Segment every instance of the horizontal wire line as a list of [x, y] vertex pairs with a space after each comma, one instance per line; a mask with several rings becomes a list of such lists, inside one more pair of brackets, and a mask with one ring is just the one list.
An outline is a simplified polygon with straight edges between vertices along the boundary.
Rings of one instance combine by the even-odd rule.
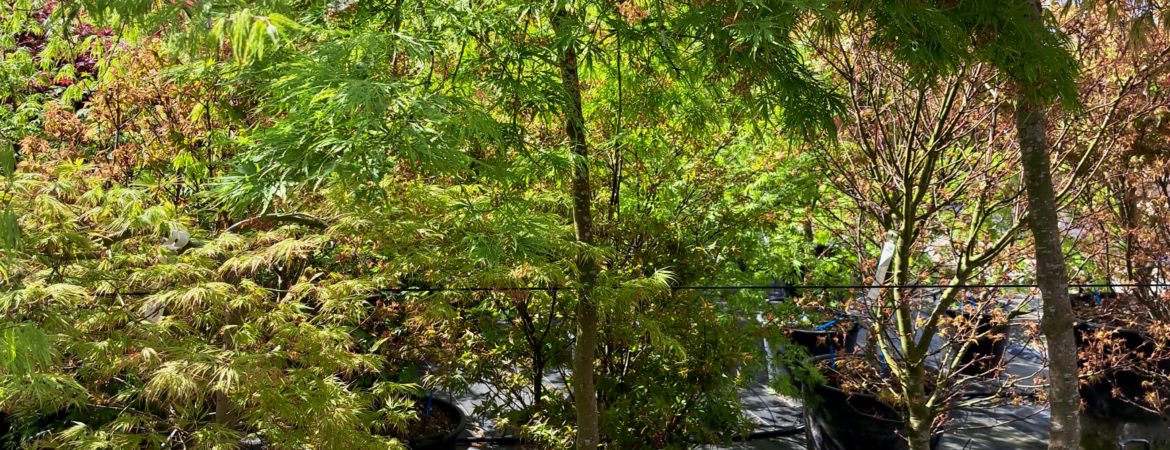
[[[785, 289], [798, 290], [844, 290], [867, 289], [937, 289], [953, 287], [963, 289], [981, 289], [1038, 288], [1037, 284], [1002, 283], [1004, 284], [963, 284], [959, 285], [937, 284], [877, 285], [694, 285], [689, 285], [669, 287], [673, 291], [779, 290]], [[382, 288], [381, 293], [427, 293], [450, 292], [543, 292], [580, 290], [580, 287], [447, 287], [425, 288], [408, 287], [410, 288]], [[1098, 283], [1094, 284], [1068, 284], [1069, 288], [1085, 289], [1126, 288], [1170, 288], [1170, 283], [1137, 284], [1133, 283], [1109, 284]], [[117, 293], [100, 293], [95, 295], [102, 297], [119, 296], [141, 296], [154, 294], [156, 292], [121, 292]], [[279, 289], [267, 289], [274, 292], [287, 292]]]

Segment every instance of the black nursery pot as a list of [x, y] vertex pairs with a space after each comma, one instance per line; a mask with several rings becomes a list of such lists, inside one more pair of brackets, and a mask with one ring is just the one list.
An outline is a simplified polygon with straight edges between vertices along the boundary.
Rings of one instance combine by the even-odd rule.
[[861, 327], [855, 322], [849, 322], [850, 327], [844, 331], [839, 328], [831, 330], [804, 330], [800, 329], [788, 330], [786, 334], [789, 340], [805, 348], [812, 357], [832, 354], [853, 353], [856, 348], [858, 333]]
[[[802, 386], [804, 400], [804, 412], [807, 446], [808, 450], [858, 450], [862, 449], [909, 450], [909, 445], [905, 438], [905, 427], [903, 418], [897, 411], [870, 393], [845, 392], [835, 386], [823, 385]], [[938, 449], [942, 435], [937, 433], [931, 440], [931, 449]], [[830, 356], [818, 356], [813, 361], [826, 360]]]
[[1075, 293], [1069, 293], [1070, 301], [1074, 303], [1080, 302], [1093, 303], [1097, 302], [1098, 297], [1102, 300], [1115, 299], [1119, 296], [1117, 292], [1100, 292], [1096, 293], [1086, 292], [1077, 292]]
[[10, 419], [7, 413], [0, 411], [0, 448], [4, 447], [8, 440], [11, 427]]
[[[1139, 423], [1156, 422], [1163, 420], [1163, 416], [1135, 405], [1125, 399], [1140, 399], [1146, 391], [1142, 384], [1156, 382], [1151, 377], [1128, 370], [1115, 370], [1089, 384], [1081, 383], [1079, 393], [1085, 405], [1085, 411], [1088, 415], [1100, 419]], [[1078, 367], [1083, 366], [1083, 361], [1079, 356], [1080, 351], [1088, 345], [1087, 337], [1101, 329], [1110, 330], [1116, 339], [1120, 339], [1125, 350], [1134, 358], [1149, 358], [1153, 352], [1153, 344], [1139, 331], [1123, 328], [1107, 326], [1078, 320], [1074, 326], [1074, 336], [1078, 352]], [[1163, 361], [1158, 364], [1158, 369], [1170, 373], [1170, 361]]]
[[[461, 408], [446, 400], [434, 396], [430, 399], [432, 412], [441, 411], [453, 418], [457, 424], [453, 429], [442, 432], [407, 438], [407, 444], [411, 450], [456, 450], [459, 436], [465, 431], [468, 425], [468, 418]], [[419, 402], [427, 402], [426, 398], [419, 398]]]
[[[993, 377], [998, 376], [1000, 367], [1004, 359], [1011, 329], [1009, 323], [994, 324], [993, 316], [986, 314], [982, 314], [976, 320], [975, 336], [979, 336], [973, 344], [968, 345], [963, 353], [959, 355], [960, 371], [963, 375]], [[951, 310], [946, 313], [952, 318], [956, 317], [958, 312]], [[962, 342], [954, 345], [964, 345]]]

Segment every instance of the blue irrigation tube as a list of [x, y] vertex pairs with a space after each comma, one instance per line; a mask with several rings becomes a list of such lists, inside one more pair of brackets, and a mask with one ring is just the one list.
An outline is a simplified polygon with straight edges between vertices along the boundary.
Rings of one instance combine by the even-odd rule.
[[434, 395], [433, 391], [429, 391], [428, 393], [426, 406], [425, 407], [424, 418], [424, 422], [429, 421], [429, 418], [432, 406], [433, 399], [433, 395]]
[[838, 322], [838, 321], [839, 320], [835, 319], [828, 322], [818, 326], [813, 330], [817, 331], [822, 331], [827, 329]]

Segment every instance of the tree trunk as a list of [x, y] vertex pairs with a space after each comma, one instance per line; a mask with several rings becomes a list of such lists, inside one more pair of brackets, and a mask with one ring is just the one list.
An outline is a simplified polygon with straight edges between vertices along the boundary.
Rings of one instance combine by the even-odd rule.
[[[576, 342], [573, 365], [573, 383], [577, 425], [576, 449], [581, 450], [595, 450], [599, 442], [599, 416], [596, 387], [594, 381], [594, 363], [598, 337], [599, 317], [592, 295], [598, 269], [595, 261], [584, 255], [578, 264], [581, 287], [576, 312], [577, 319]], [[573, 155], [573, 168], [571, 186], [574, 225], [577, 240], [586, 245], [593, 244], [592, 216], [591, 209], [592, 193], [589, 175], [589, 157], [584, 123], [575, 39], [569, 38], [560, 58], [560, 68], [564, 90], [564, 127]], [[564, 38], [570, 36], [569, 11], [562, 9], [554, 13], [553, 24], [559, 37]]]
[[924, 387], [927, 374], [924, 365], [915, 362], [908, 370], [908, 376], [904, 383], [908, 384], [906, 391], [908, 395], [906, 404], [908, 414], [907, 429], [909, 449], [914, 450], [930, 450], [935, 414], [928, 405], [928, 396], [925, 391]]
[[1027, 96], [1028, 86], [1021, 86], [1015, 118], [1029, 212], [1028, 226], [1034, 238], [1036, 276], [1041, 294], [1042, 311], [1041, 328], [1047, 341], [1049, 365], [1051, 415], [1049, 449], [1075, 450], [1079, 448], [1079, 395], [1078, 391], [1077, 354], [1073, 333], [1074, 316], [1068, 295], [1068, 280], [1062, 248], [1062, 238], [1059, 226], [1056, 201], [1050, 168], [1046, 113], [1042, 105]]
[[543, 376], [545, 364], [542, 351], [538, 350], [534, 353], [532, 365], [533, 403], [534, 409], [540, 411], [542, 407], [543, 389]]
[[1086, 420], [1081, 429], [1081, 440], [1082, 450], [1116, 450], [1121, 439], [1121, 431], [1123, 424], [1110, 421], [1100, 420]]
[[[916, 340], [915, 311], [912, 304], [915, 295], [900, 288], [894, 288], [894, 327], [896, 331], [897, 347], [901, 349], [903, 358], [893, 358], [892, 364], [898, 366], [905, 375], [900, 381], [906, 415], [904, 423], [906, 427], [907, 441], [911, 450], [930, 450], [930, 438], [936, 412], [930, 407], [924, 387], [927, 374], [925, 368], [927, 351], [918, 351], [919, 346]], [[918, 189], [924, 189], [928, 186], [917, 183], [918, 177], [913, 176], [909, 166], [915, 158], [913, 151], [908, 149], [902, 156], [907, 166], [903, 168], [902, 181], [905, 191], [901, 193], [900, 211], [896, 216], [900, 224], [893, 263], [893, 279], [896, 285], [905, 286], [911, 283], [911, 269], [914, 252], [915, 232], [919, 225], [918, 206]], [[885, 339], [885, 335], [878, 338]]]
[[[239, 421], [239, 415], [232, 403], [231, 399], [227, 393], [222, 391], [215, 391], [214, 396], [215, 418], [215, 423], [234, 429]], [[238, 326], [242, 323], [241, 312], [234, 309], [229, 312], [225, 322], [228, 325]], [[223, 332], [223, 341], [222, 345], [225, 350], [233, 350], [236, 348], [234, 342], [234, 331]]]
[[[539, 411], [542, 405], [543, 391], [543, 377], [545, 362], [543, 345], [544, 341], [543, 336], [539, 336], [535, 319], [529, 312], [527, 301], [531, 298], [518, 302], [516, 306], [525, 340], [529, 346], [532, 354], [531, 375], [533, 394], [533, 400], [532, 404], [535, 410]], [[549, 320], [552, 321], [551, 314]]]

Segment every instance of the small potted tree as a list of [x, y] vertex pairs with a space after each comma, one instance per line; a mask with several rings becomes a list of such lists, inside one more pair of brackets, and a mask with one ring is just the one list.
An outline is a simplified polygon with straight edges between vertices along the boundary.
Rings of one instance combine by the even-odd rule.
[[996, 377], [1003, 369], [1004, 358], [1011, 331], [1010, 320], [1024, 311], [1018, 308], [1009, 312], [1009, 306], [1005, 303], [978, 299], [973, 295], [968, 295], [968, 300], [958, 308], [946, 311], [953, 329], [951, 347], [958, 355], [954, 360], [956, 370], [963, 375], [979, 377]]
[[[993, 384], [997, 394], [1009, 391], [1014, 379], [998, 379], [994, 384], [960, 370], [977, 361], [991, 363], [972, 352], [964, 363], [965, 348], [978, 347], [979, 314], [964, 319], [961, 306], [971, 285], [977, 281], [1018, 282], [1016, 265], [1024, 258], [1019, 237], [1028, 220], [1022, 204], [1022, 186], [1018, 182], [1019, 154], [1013, 141], [996, 132], [992, 123], [969, 118], [994, 116], [1011, 105], [998, 91], [996, 74], [982, 67], [966, 66], [946, 77], [925, 82], [876, 74], [866, 68], [887, 67], [899, 72], [914, 70], [884, 48], [855, 43], [870, 41], [864, 21], [857, 21], [841, 39], [851, 41], [847, 52], [842, 42], [816, 43], [817, 53], [843, 88], [856, 115], [841, 129], [840, 142], [815, 148], [832, 184], [853, 202], [854, 212], [836, 232], [851, 237], [852, 250], [862, 261], [857, 272], [875, 275], [860, 282], [874, 287], [855, 311], [866, 320], [865, 363], [870, 367], [847, 377], [877, 380], [868, 374], [887, 372], [881, 388], [860, 390], [882, 400], [902, 421], [900, 427], [884, 429], [914, 450], [928, 450], [936, 441], [951, 410], [979, 401], [991, 401], [995, 394], [978, 400], [966, 395], [973, 387]], [[994, 373], [992, 363], [975, 371]], [[946, 312], [954, 311], [960, 326]], [[905, 138], [888, 139], [890, 134]]]
[[[807, 441], [810, 449], [823, 450], [843, 450], [865, 448], [877, 448], [895, 450], [910, 448], [905, 438], [907, 418], [899, 399], [899, 393], [883, 360], [875, 364], [858, 355], [823, 355], [814, 358], [810, 367], [815, 371], [804, 374], [801, 388], [805, 402], [804, 414]], [[930, 448], [937, 448], [942, 433], [935, 433], [930, 440]], [[927, 386], [927, 392], [933, 391], [933, 386]]]
[[455, 450], [460, 435], [467, 429], [468, 419], [461, 408], [431, 391], [423, 395], [410, 398], [408, 404], [415, 417], [396, 427], [388, 433], [407, 443], [411, 450]]
[[817, 297], [806, 298], [790, 286], [778, 286], [768, 294], [768, 302], [788, 310], [777, 315], [794, 319], [778, 323], [784, 337], [794, 344], [802, 348], [811, 356], [830, 355], [840, 353], [851, 353], [855, 351], [860, 327], [859, 322], [852, 316], [845, 314], [845, 302], [832, 301], [823, 293]]
[[1170, 417], [1170, 343], [1167, 324], [1155, 319], [1143, 304], [1129, 295], [1114, 293], [1083, 292], [1070, 295], [1078, 319], [1074, 329], [1078, 351], [1078, 360], [1082, 380], [1080, 392], [1087, 413], [1096, 418], [1129, 422], [1158, 422]]

